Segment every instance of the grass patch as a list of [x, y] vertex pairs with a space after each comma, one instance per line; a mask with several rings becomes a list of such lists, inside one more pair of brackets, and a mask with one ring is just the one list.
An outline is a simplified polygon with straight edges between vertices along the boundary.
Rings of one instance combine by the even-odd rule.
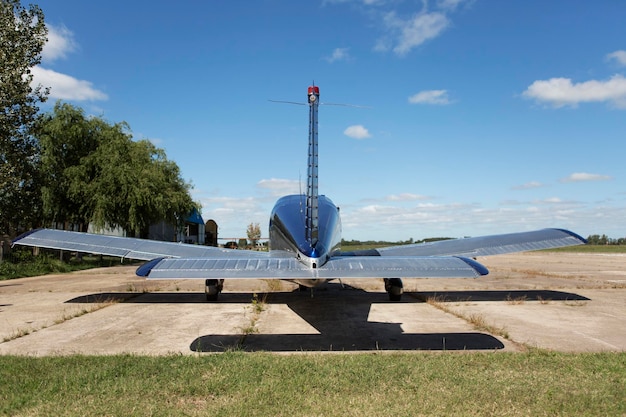
[[626, 253], [626, 245], [591, 245], [587, 244], [585, 245], [570, 246], [566, 247], [549, 249], [542, 250], [542, 252], [559, 252], [582, 253]]
[[32, 255], [32, 248], [14, 248], [11, 256], [0, 262], [0, 280], [4, 280], [58, 273], [64, 273], [100, 267], [106, 267], [119, 265], [121, 261], [120, 258], [108, 256], [90, 255], [85, 255], [80, 258], [75, 256], [71, 257], [66, 260], [61, 260], [58, 251], [53, 251], [45, 252], [44, 250], [38, 255]]
[[385, 416], [394, 415], [497, 415], [502, 416], [603, 415], [623, 415], [626, 411], [624, 392], [626, 385], [626, 355], [621, 353], [567, 354], [534, 351], [527, 353], [427, 354], [395, 354], [285, 355], [233, 352], [216, 355], [149, 357], [145, 356], [118, 356], [92, 357], [80, 356], [35, 358], [6, 356], [0, 357], [0, 415], [53, 415], [76, 416], [124, 415], [145, 416], [248, 416], [267, 415], [280, 416], [303, 415]]

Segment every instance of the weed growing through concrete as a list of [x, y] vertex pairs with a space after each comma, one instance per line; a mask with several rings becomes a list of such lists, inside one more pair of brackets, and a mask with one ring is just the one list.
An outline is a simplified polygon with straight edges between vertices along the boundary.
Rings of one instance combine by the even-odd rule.
[[487, 323], [483, 315], [477, 314], [470, 314], [468, 317], [449, 308], [441, 297], [429, 297], [426, 301], [427, 303], [440, 310], [453, 315], [466, 321], [473, 325], [478, 330], [483, 331], [500, 336], [508, 340], [510, 340], [509, 332], [503, 327], [496, 327]]
[[[119, 302], [120, 300], [110, 299], [103, 302], [94, 304], [69, 313], [64, 311], [61, 316], [53, 321], [54, 326], [70, 320], [104, 308]], [[8, 336], [3, 338], [3, 342], [6, 342], [20, 338], [49, 327], [45, 325], [36, 329], [18, 329]]]
[[512, 297], [510, 296], [512, 295], [508, 294], [506, 299], [507, 303], [508, 304], [512, 305], [516, 305], [523, 304], [527, 299], [526, 295], [524, 295], [517, 297]]

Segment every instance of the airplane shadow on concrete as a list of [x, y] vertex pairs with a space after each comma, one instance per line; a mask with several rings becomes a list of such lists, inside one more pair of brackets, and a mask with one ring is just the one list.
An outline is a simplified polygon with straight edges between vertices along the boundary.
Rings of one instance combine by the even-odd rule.
[[[190, 345], [191, 350], [197, 352], [221, 352], [231, 350], [284, 352], [309, 351], [444, 350], [495, 350], [504, 348], [503, 343], [492, 335], [478, 332], [440, 333], [405, 333], [399, 323], [377, 322], [367, 321], [372, 304], [398, 304], [389, 302], [385, 292], [367, 292], [357, 288], [337, 283], [330, 283], [315, 292], [313, 297], [307, 292], [270, 292], [264, 300], [268, 304], [284, 304], [320, 333], [312, 334], [262, 334], [251, 332], [244, 334], [214, 334], [197, 337]], [[540, 300], [589, 300], [577, 294], [556, 291], [530, 290], [414, 292], [405, 294], [401, 303], [422, 303], [431, 297], [440, 302], [479, 301]], [[85, 295], [66, 301], [70, 303], [95, 303], [111, 301], [131, 303], [206, 303], [204, 294], [200, 292], [155, 292], [151, 293], [102, 293]], [[251, 304], [255, 293], [225, 293], [221, 294], [218, 304], [229, 303]], [[258, 293], [259, 300], [266, 295]]]

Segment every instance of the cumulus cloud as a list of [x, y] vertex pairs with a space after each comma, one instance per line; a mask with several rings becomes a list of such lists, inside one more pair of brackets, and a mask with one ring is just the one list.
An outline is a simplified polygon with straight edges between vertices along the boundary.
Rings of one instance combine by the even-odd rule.
[[69, 53], [74, 52], [77, 48], [77, 43], [75, 42], [73, 33], [64, 26], [57, 27], [47, 23], [48, 33], [47, 37], [48, 39], [42, 51], [42, 57], [44, 61], [51, 62], [60, 59], [65, 59]]
[[570, 78], [552, 78], [548, 80], [539, 80], [534, 82], [523, 92], [523, 96], [540, 102], [549, 104], [557, 108], [565, 106], [569, 106], [576, 107], [579, 103], [592, 102], [606, 102], [618, 108], [626, 108], [626, 78], [618, 74], [605, 81], [592, 80], [574, 84]]
[[414, 104], [433, 104], [442, 105], [451, 104], [446, 90], [428, 90], [426, 91], [422, 91], [408, 98], [409, 103]]
[[[31, 69], [33, 76], [32, 86], [35, 87], [39, 85], [50, 89], [49, 98], [73, 101], [89, 101], [108, 100], [107, 94], [93, 87], [92, 83], [88, 81], [78, 79], [72, 76], [55, 71], [41, 66], [38, 66]], [[66, 59], [68, 55], [78, 49], [78, 45], [74, 39], [74, 35], [69, 29], [64, 26], [56, 26], [47, 24], [48, 32], [48, 39], [42, 51], [42, 61], [45, 63], [52, 63], [57, 60], [62, 59]]]
[[349, 48], [335, 48], [330, 56], [329, 56], [324, 59], [330, 63], [337, 62], [335, 61], [340, 61], [349, 60], [350, 58], [348, 51], [349, 51]]
[[84, 80], [80, 80], [65, 74], [59, 73], [55, 71], [39, 67], [32, 68], [33, 78], [33, 85], [40, 84], [45, 87], [50, 87], [50, 97], [63, 100], [88, 101], [106, 100], [108, 97], [105, 93], [94, 88], [92, 83]]
[[372, 136], [371, 135], [367, 129], [362, 125], [352, 125], [345, 129], [343, 133], [347, 136], [356, 139], [364, 139], [369, 138]]
[[578, 182], [599, 181], [607, 181], [612, 179], [612, 177], [606, 175], [586, 173], [582, 172], [580, 173], [574, 173], [560, 180], [560, 182], [566, 183], [573, 182]]
[[620, 65], [622, 66], [626, 66], [626, 50], [620, 50], [607, 54], [606, 58], [611, 61], [615, 61], [616, 62]]

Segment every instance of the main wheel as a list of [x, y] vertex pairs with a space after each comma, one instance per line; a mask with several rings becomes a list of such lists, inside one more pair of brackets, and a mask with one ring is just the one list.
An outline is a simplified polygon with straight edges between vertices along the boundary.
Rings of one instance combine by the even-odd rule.
[[219, 293], [223, 290], [223, 280], [213, 279], [205, 279], [205, 293], [207, 301], [214, 302], [218, 300]]
[[400, 301], [403, 293], [403, 284], [401, 278], [384, 278], [385, 285], [385, 289], [388, 293], [390, 301], [396, 302]]

